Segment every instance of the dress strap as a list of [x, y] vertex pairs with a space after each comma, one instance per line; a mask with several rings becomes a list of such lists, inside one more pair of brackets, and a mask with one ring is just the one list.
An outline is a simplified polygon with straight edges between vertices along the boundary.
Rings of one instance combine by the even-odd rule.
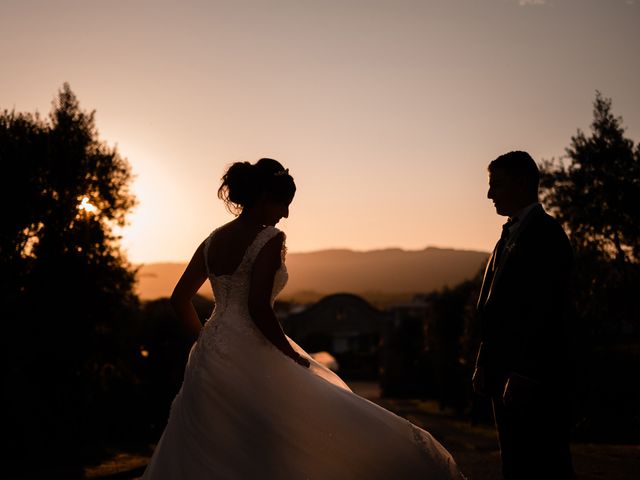
[[[250, 246], [247, 253], [247, 263], [252, 265], [255, 260], [260, 252], [266, 244], [269, 241], [279, 234], [284, 234], [282, 231], [273, 226], [267, 226], [258, 234], [253, 242]], [[283, 245], [283, 251], [284, 249], [284, 243]]]
[[[281, 231], [273, 226], [267, 226], [256, 235], [252, 242], [246, 250], [240, 263], [234, 272], [246, 270], [247, 266], [251, 266], [266, 243], [280, 233], [285, 234]], [[209, 266], [208, 257], [209, 245], [213, 237], [218, 229], [216, 229], [204, 240], [203, 253], [205, 264], [206, 272], [208, 276], [212, 275]], [[282, 259], [284, 260], [285, 247], [283, 243]]]
[[208, 259], [209, 244], [213, 236], [218, 229], [219, 228], [217, 228], [212, 231], [204, 241], [204, 252], [203, 250], [204, 257], [205, 267], [207, 275], [210, 276], [209, 266]]

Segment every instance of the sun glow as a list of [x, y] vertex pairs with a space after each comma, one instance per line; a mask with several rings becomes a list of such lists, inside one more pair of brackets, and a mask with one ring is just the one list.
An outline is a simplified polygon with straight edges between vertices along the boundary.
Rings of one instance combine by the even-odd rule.
[[80, 204], [79, 204], [77, 208], [82, 211], [89, 213], [95, 214], [98, 210], [97, 207], [89, 202], [89, 198], [87, 196], [83, 197]]

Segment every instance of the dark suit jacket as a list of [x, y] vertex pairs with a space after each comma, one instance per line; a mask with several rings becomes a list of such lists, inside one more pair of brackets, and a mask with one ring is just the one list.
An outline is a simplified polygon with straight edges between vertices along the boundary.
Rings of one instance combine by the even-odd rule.
[[482, 339], [476, 365], [484, 367], [488, 391], [493, 395], [500, 395], [510, 374], [516, 373], [538, 381], [544, 387], [554, 389], [562, 388], [568, 372], [568, 336], [569, 286], [573, 261], [573, 253], [568, 239], [561, 226], [538, 205], [523, 220], [518, 230], [506, 245], [492, 278], [490, 272], [495, 250], [490, 259], [484, 279], [478, 304], [478, 311], [482, 327]]

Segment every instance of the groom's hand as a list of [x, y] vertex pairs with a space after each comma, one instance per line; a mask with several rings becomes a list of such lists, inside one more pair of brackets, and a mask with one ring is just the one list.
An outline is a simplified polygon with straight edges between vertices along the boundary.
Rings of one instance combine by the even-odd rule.
[[485, 373], [483, 367], [477, 367], [474, 371], [472, 378], [473, 389], [475, 393], [486, 397]]

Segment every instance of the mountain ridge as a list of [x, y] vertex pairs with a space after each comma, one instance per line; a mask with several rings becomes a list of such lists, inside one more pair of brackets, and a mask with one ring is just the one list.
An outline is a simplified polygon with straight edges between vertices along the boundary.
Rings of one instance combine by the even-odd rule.
[[[364, 295], [375, 291], [384, 296], [409, 296], [416, 293], [426, 293], [447, 286], [451, 287], [478, 274], [488, 256], [488, 252], [428, 246], [420, 250], [408, 250], [393, 247], [366, 251], [337, 248], [287, 254], [286, 263], [289, 274], [289, 283], [279, 298], [295, 300], [299, 297], [307, 300], [338, 292], [349, 292]], [[155, 262], [146, 264], [139, 264], [137, 290], [142, 300], [148, 300], [170, 296], [174, 286], [186, 266], [186, 262]], [[210, 286], [205, 282], [199, 293], [211, 297]]]

